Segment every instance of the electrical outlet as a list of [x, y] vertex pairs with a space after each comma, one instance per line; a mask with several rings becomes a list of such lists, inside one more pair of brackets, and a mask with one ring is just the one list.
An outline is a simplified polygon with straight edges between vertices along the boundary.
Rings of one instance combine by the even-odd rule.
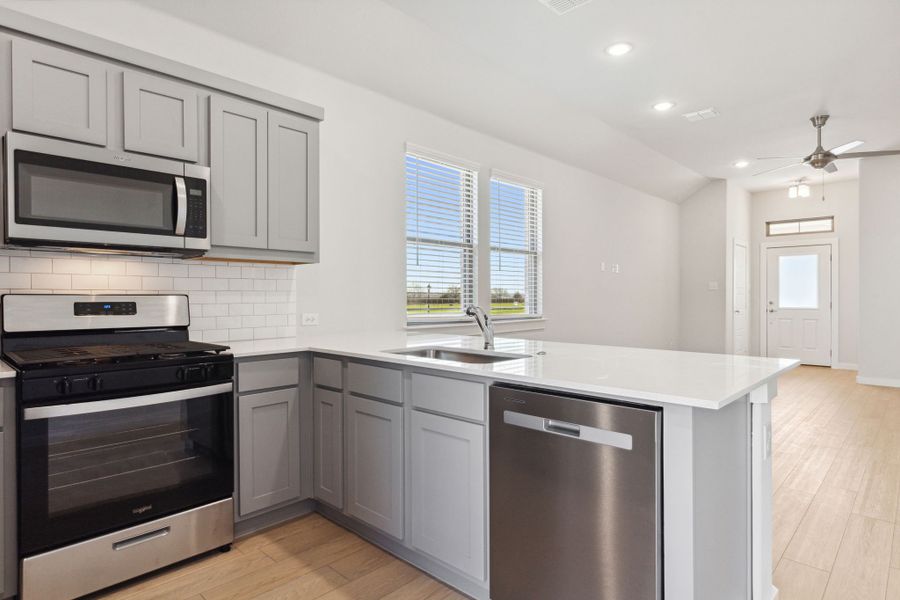
[[301, 319], [301, 326], [315, 326], [319, 325], [319, 313], [303, 313]]

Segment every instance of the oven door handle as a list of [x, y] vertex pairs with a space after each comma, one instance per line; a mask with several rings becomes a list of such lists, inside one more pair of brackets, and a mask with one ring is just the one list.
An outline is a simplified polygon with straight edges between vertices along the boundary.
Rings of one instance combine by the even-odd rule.
[[175, 182], [177, 201], [176, 216], [175, 235], [183, 236], [185, 233], [187, 214], [187, 191], [184, 177], [175, 177]]
[[179, 402], [207, 396], [233, 392], [233, 383], [229, 382], [214, 385], [160, 393], [87, 402], [26, 408], [24, 412], [24, 420], [28, 421], [112, 411], [175, 402]]

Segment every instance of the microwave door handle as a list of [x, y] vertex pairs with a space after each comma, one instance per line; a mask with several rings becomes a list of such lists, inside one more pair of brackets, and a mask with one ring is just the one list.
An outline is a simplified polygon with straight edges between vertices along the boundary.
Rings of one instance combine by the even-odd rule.
[[24, 421], [89, 414], [183, 401], [214, 395], [229, 393], [233, 392], [233, 384], [229, 382], [200, 387], [138, 396], [94, 401], [86, 401], [81, 403], [32, 407], [24, 408]]
[[187, 216], [187, 191], [185, 181], [183, 177], [175, 177], [175, 184], [177, 200], [176, 215], [175, 235], [184, 235], [185, 231]]

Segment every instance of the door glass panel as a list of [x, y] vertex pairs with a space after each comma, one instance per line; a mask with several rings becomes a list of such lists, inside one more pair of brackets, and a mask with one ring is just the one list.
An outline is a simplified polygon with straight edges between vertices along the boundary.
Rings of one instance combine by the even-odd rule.
[[810, 255], [787, 255], [779, 256], [779, 278], [778, 282], [779, 294], [779, 307], [785, 309], [819, 309], [818, 254]]
[[207, 397], [188, 401], [168, 403], [137, 408], [52, 418], [47, 423], [48, 455], [48, 516], [52, 518], [117, 501], [175, 489], [186, 482], [215, 476], [224, 452], [220, 431], [219, 398]]

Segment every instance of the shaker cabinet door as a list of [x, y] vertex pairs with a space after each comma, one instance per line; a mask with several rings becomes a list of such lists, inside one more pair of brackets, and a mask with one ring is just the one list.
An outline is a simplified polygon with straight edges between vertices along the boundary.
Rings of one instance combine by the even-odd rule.
[[258, 105], [213, 94], [210, 101], [210, 144], [212, 245], [264, 249], [268, 243], [267, 111]]
[[123, 75], [124, 127], [124, 146], [126, 150], [173, 158], [193, 162], [198, 161], [198, 95], [195, 89], [166, 79], [132, 71], [125, 71]]
[[300, 498], [300, 449], [299, 388], [286, 389], [242, 395], [238, 398], [239, 496], [239, 512], [242, 516], [292, 500]]
[[318, 123], [313, 120], [276, 111], [270, 111], [268, 117], [268, 182], [269, 204], [268, 248], [276, 250], [315, 252], [318, 246]]
[[403, 539], [403, 444], [402, 407], [350, 395], [346, 397], [347, 427], [347, 510], [349, 514], [398, 539]]
[[411, 452], [412, 542], [414, 547], [479, 580], [485, 580], [486, 543], [485, 529], [485, 459], [483, 426], [413, 410], [411, 421]]
[[343, 508], [343, 460], [342, 393], [317, 387], [314, 391], [315, 453], [314, 482], [314, 494], [316, 498], [337, 508]]
[[13, 129], [103, 146], [107, 146], [107, 66], [102, 62], [71, 52], [22, 39], [12, 39], [12, 113]]

